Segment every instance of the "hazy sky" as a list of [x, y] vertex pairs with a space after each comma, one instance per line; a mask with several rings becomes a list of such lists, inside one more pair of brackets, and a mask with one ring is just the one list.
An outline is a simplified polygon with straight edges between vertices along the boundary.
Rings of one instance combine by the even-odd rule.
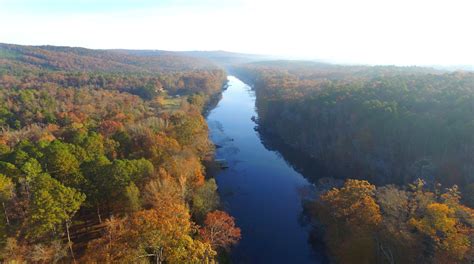
[[176, 1], [164, 0], [0, 0], [0, 42], [32, 45], [43, 44], [77, 46], [92, 48], [115, 48], [181, 50], [219, 50], [280, 55], [347, 63], [392, 64], [406, 65], [411, 64], [459, 64], [474, 65], [474, 0], [389, 0], [229, 0], [180, 0]]

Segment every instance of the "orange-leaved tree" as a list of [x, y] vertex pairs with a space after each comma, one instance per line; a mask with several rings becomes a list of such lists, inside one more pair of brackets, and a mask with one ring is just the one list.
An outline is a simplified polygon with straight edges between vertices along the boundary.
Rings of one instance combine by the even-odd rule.
[[225, 212], [217, 210], [207, 214], [204, 227], [200, 231], [201, 235], [203, 239], [211, 244], [214, 249], [224, 249], [228, 250], [231, 246], [236, 244], [240, 240], [241, 236], [241, 232], [240, 228], [236, 227], [234, 222], [234, 218], [230, 216]]

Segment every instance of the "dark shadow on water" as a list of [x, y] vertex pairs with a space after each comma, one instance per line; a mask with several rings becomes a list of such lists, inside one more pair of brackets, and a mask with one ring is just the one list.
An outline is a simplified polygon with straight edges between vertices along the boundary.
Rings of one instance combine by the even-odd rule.
[[306, 155], [299, 150], [287, 144], [277, 136], [262, 129], [257, 125], [255, 129], [257, 131], [263, 145], [269, 150], [275, 152], [291, 167], [312, 183], [317, 183], [318, 179], [334, 176], [321, 162]]
[[[317, 185], [319, 179], [332, 177], [331, 172], [320, 162], [305, 155], [299, 150], [283, 142], [279, 137], [272, 134], [261, 129], [256, 125], [255, 130], [257, 131], [262, 143], [266, 149], [277, 153], [287, 164], [313, 184]], [[308, 242], [311, 246], [314, 252], [318, 252], [318, 256], [321, 263], [331, 263], [328, 257], [325, 253], [327, 249], [324, 240], [324, 228], [318, 223], [316, 219], [310, 219], [310, 215], [307, 209], [307, 204], [317, 196], [316, 195], [314, 188], [309, 188], [300, 190], [304, 210], [299, 217], [299, 221], [302, 226], [309, 226], [313, 225], [310, 231]]]

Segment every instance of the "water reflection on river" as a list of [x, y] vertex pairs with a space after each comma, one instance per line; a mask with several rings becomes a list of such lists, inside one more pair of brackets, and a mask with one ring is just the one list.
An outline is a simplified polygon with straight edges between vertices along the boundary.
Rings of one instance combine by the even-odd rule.
[[220, 146], [216, 152], [216, 159], [226, 159], [230, 168], [219, 173], [216, 178], [222, 200], [226, 209], [236, 218], [236, 222], [242, 230], [242, 239], [239, 245], [233, 250], [232, 259], [235, 263], [321, 263], [321, 256], [313, 251], [308, 241], [309, 228], [301, 223], [302, 204], [301, 190], [311, 188], [310, 183], [283, 160], [278, 153], [269, 150], [264, 147], [255, 128], [256, 124], [251, 120], [252, 116], [256, 116], [255, 107], [255, 94], [248, 86], [235, 77], [229, 76], [229, 88], [224, 92], [221, 100], [216, 107], [209, 113], [207, 120], [210, 130], [210, 136], [214, 143]]

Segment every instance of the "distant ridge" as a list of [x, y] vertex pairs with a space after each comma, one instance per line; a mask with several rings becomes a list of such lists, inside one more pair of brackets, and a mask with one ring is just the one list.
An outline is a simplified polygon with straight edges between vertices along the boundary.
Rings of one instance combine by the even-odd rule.
[[188, 56], [174, 52], [156, 52], [154, 56], [140, 56], [140, 52], [136, 51], [120, 50], [99, 50], [76, 47], [54, 46], [28, 46], [0, 43], [0, 69], [33, 70], [48, 69], [46, 70], [67, 71], [104, 72], [137, 73], [175, 72], [184, 70], [205, 69], [219, 68], [208, 59]]
[[251, 54], [231, 52], [219, 50], [213, 51], [175, 51], [153, 50], [118, 50], [129, 54], [139, 56], [159, 56], [172, 54], [175, 55], [179, 55], [197, 58], [206, 59], [226, 68], [230, 67], [231, 65], [263, 61], [273, 60], [277, 58], [277, 57], [266, 55]]

